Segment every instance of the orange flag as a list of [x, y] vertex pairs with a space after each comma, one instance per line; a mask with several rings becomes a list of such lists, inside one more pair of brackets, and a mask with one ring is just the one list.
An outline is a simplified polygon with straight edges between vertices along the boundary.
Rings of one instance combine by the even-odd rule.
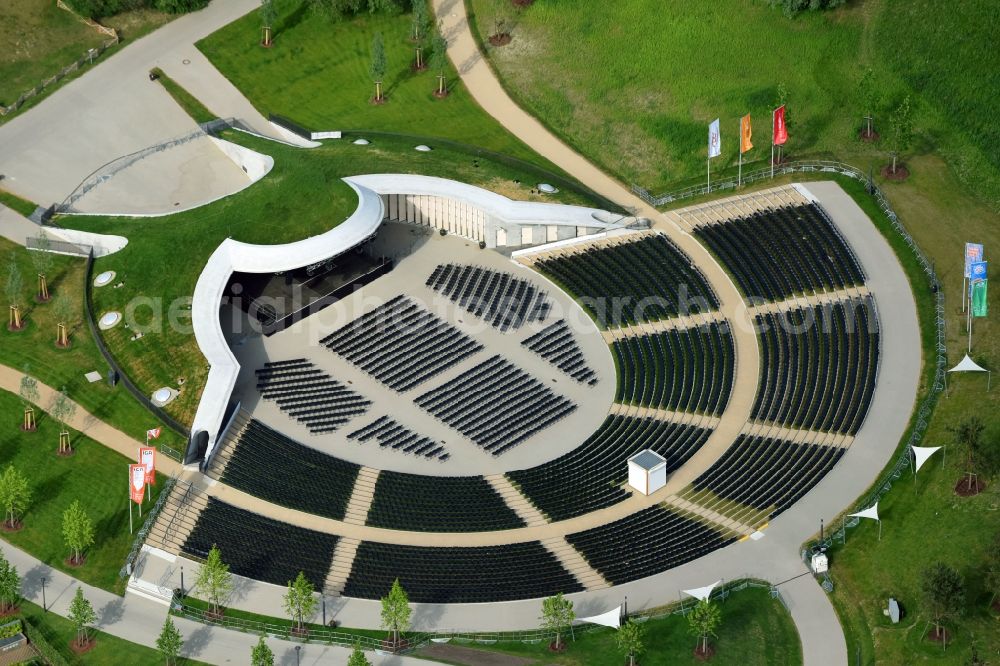
[[740, 150], [741, 154], [746, 152], [753, 148], [751, 140], [752, 135], [751, 120], [750, 114], [748, 114], [740, 119]]

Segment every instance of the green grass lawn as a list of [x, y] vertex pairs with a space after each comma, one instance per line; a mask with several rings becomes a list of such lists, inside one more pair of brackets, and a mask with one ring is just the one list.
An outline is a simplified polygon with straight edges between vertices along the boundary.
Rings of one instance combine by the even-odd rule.
[[[108, 367], [89, 331], [83, 312], [86, 260], [64, 256], [54, 256], [52, 269], [48, 273], [50, 292], [54, 299], [64, 295], [77, 305], [75, 318], [69, 322], [71, 349], [61, 349], [55, 346], [57, 324], [53, 301], [36, 303], [33, 296], [37, 292], [36, 273], [31, 253], [7, 240], [0, 237], [0, 257], [4, 257], [4, 271], [10, 256], [16, 261], [23, 279], [22, 299], [26, 329], [16, 333], [8, 331], [5, 325], [0, 327], [0, 363], [22, 371], [27, 364], [31, 376], [56, 389], [66, 388], [69, 396], [94, 416], [114, 426], [128, 435], [141, 440], [146, 430], [158, 424], [154, 416], [120, 385], [112, 389], [105, 381], [90, 383], [83, 375], [92, 370], [106, 376]], [[183, 452], [185, 443], [181, 436], [166, 428], [157, 443]]]
[[[93, 632], [96, 642], [95, 646], [81, 658], [75, 655], [69, 645], [76, 637], [76, 630], [70, 621], [51, 612], [44, 612], [39, 606], [26, 602], [20, 602], [20, 618], [29, 621], [46, 642], [71, 664], [83, 664], [97, 666], [115, 666], [123, 664], [134, 664], [138, 666], [159, 666], [164, 663], [164, 659], [157, 650], [125, 640], [103, 632]], [[200, 666], [202, 662], [181, 658], [175, 663], [179, 666]], [[158, 635], [159, 627], [149, 629], [154, 635]], [[95, 607], [95, 611], [100, 615], [101, 607]]]
[[24, 217], [29, 217], [37, 207], [36, 204], [4, 190], [0, 190], [0, 203], [17, 212]]
[[[340, 178], [363, 173], [419, 173], [451, 178], [479, 185], [517, 199], [529, 199], [533, 174], [480, 158], [476, 167], [471, 156], [440, 147], [429, 153], [416, 153], [408, 140], [378, 139], [368, 146], [356, 146], [347, 141], [332, 141], [319, 148], [308, 150], [289, 147], [230, 131], [226, 138], [275, 157], [275, 167], [267, 177], [242, 192], [196, 210], [159, 218], [59, 217], [59, 224], [103, 233], [120, 234], [131, 239], [126, 249], [96, 261], [94, 271], [115, 270], [125, 288], [93, 290], [95, 315], [111, 310], [123, 311], [132, 299], [140, 296], [158, 299], [152, 308], [135, 309], [137, 324], [152, 327], [139, 341], [129, 340], [135, 331], [121, 326], [104, 333], [105, 341], [127, 373], [146, 394], [162, 386], [177, 386], [179, 376], [186, 380], [180, 396], [166, 409], [183, 422], [192, 419], [208, 371], [190, 329], [190, 316], [184, 300], [193, 294], [195, 283], [210, 254], [227, 237], [250, 243], [270, 244], [285, 243], [321, 233], [340, 223], [356, 209], [356, 194]], [[176, 303], [180, 327], [160, 326], [150, 310], [160, 312], [164, 321], [171, 303]], [[577, 204], [590, 203], [578, 194], [563, 191], [544, 200]], [[185, 248], [184, 260], [164, 248]]]
[[[721, 604], [722, 622], [712, 643], [716, 652], [709, 663], [717, 665], [760, 666], [780, 665], [791, 666], [802, 663], [801, 643], [788, 611], [764, 589], [748, 589], [733, 594]], [[617, 650], [614, 630], [598, 629], [578, 634], [564, 653], [557, 655], [550, 653], [544, 644], [501, 643], [485, 648], [474, 644], [462, 645], [491, 652], [501, 652], [531, 659], [539, 666], [584, 666], [625, 663], [624, 656]], [[688, 634], [688, 623], [684, 616], [673, 615], [645, 622], [645, 651], [637, 662], [643, 666], [661, 666], [705, 663], [695, 658], [693, 651], [697, 640]]]
[[207, 123], [219, 117], [206, 107], [183, 87], [163, 72], [160, 68], [156, 67], [151, 71], [157, 76], [157, 80], [171, 96], [175, 101], [195, 122], [200, 124]]
[[[355, 18], [334, 21], [310, 11], [305, 0], [291, 0], [277, 4], [280, 17], [275, 28], [274, 47], [267, 49], [260, 47], [260, 19], [255, 12], [225, 27], [198, 43], [198, 47], [247, 97], [265, 116], [269, 113], [283, 115], [314, 130], [374, 130], [440, 137], [468, 143], [552, 167], [480, 109], [462, 85], [450, 64], [447, 71], [450, 94], [444, 99], [435, 99], [436, 74], [430, 71], [414, 72], [415, 50], [409, 39], [410, 15], [387, 16], [362, 14]], [[384, 86], [389, 101], [379, 107], [369, 103], [375, 92], [369, 72], [371, 42], [376, 32], [383, 34], [388, 66]]]
[[[58, 8], [54, 0], [5, 0], [0, 5], [0, 42], [6, 46], [0, 53], [0, 104], [8, 105], [15, 101], [19, 95], [52, 76], [85, 54], [88, 49], [98, 47], [110, 37], [86, 25], [68, 11]], [[126, 12], [106, 19], [105, 24], [118, 30], [122, 43], [137, 39], [170, 20], [172, 16], [158, 11], [139, 10]], [[87, 71], [86, 65], [27, 102], [16, 112], [0, 117], [0, 124], [32, 107], [61, 86]], [[118, 46], [101, 55], [102, 59], [110, 56]]]
[[[57, 456], [59, 425], [43, 414], [39, 415], [37, 432], [23, 433], [19, 427], [23, 407], [16, 395], [0, 391], [0, 413], [6, 415], [4, 424], [0, 429], [0, 466], [14, 465], [28, 479], [32, 493], [31, 503], [23, 518], [24, 527], [20, 532], [0, 532], [1, 537], [49, 565], [90, 584], [119, 593], [123, 593], [124, 581], [117, 576], [134, 539], [129, 533], [129, 520], [127, 488], [127, 464], [131, 461], [76, 432], [72, 432], [73, 457]], [[75, 499], [81, 502], [95, 526], [95, 543], [87, 551], [85, 565], [69, 568], [64, 562], [69, 554], [62, 537], [62, 514]], [[166, 478], [159, 474], [151, 496], [154, 503]], [[136, 509], [133, 519], [136, 529], [142, 524]]]

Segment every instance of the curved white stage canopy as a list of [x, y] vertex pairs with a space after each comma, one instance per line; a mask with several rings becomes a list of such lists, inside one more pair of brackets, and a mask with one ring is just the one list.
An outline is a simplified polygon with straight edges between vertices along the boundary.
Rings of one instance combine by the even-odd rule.
[[599, 209], [548, 203], [514, 201], [504, 196], [467, 184], [441, 178], [404, 174], [377, 174], [350, 177], [343, 180], [359, 195], [358, 207], [348, 219], [325, 233], [285, 245], [254, 245], [227, 239], [211, 255], [196, 284], [192, 305], [192, 323], [197, 342], [210, 367], [209, 373], [191, 429], [193, 441], [205, 445], [205, 456], [210, 455], [221, 432], [240, 367], [223, 334], [220, 319], [220, 305], [226, 285], [233, 273], [274, 273], [297, 269], [349, 251], [372, 237], [387, 216], [384, 196], [396, 194], [439, 197], [459, 202], [481, 211], [487, 225], [559, 225], [608, 231], [621, 228], [635, 219], [621, 217]]

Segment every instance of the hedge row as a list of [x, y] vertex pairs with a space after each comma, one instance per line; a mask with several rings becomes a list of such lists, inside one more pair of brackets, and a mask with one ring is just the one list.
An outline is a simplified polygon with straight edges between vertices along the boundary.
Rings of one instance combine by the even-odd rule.
[[65, 0], [76, 12], [84, 16], [94, 19], [110, 16], [126, 11], [138, 9], [149, 8], [175, 14], [184, 13], [200, 9], [206, 6], [209, 0]]

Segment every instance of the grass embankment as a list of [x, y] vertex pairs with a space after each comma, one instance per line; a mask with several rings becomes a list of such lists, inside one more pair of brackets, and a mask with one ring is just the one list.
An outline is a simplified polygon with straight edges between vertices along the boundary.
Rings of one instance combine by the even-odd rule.
[[34, 203], [9, 192], [0, 189], [0, 203], [9, 208], [15, 211], [24, 217], [28, 217], [34, 212], [37, 207]]
[[[122, 289], [103, 288], [92, 291], [95, 314], [113, 310], [134, 314], [137, 327], [120, 326], [103, 333], [107, 345], [133, 381], [147, 394], [163, 386], [178, 387], [178, 378], [185, 378], [182, 394], [165, 409], [184, 423], [192, 418], [208, 371], [190, 328], [189, 300], [199, 275], [211, 253], [227, 236], [247, 243], [270, 244], [285, 243], [325, 232], [347, 218], [357, 207], [356, 195], [340, 178], [363, 173], [418, 173], [462, 180], [520, 199], [532, 197], [528, 192], [537, 180], [532, 174], [441, 147], [429, 153], [417, 153], [409, 141], [386, 139], [374, 140], [370, 146], [356, 146], [347, 141], [333, 141], [311, 151], [289, 147], [236, 132], [226, 132], [225, 138], [274, 157], [274, 170], [261, 181], [235, 195], [197, 209], [159, 218], [60, 217], [58, 223], [91, 231], [127, 236], [131, 241], [124, 250], [96, 261], [94, 271], [114, 270], [125, 285]], [[563, 191], [544, 200], [578, 204], [589, 203], [577, 194]], [[179, 326], [171, 328], [167, 321], [172, 307]], [[144, 338], [131, 340], [138, 328], [145, 330]]]
[[[802, 663], [801, 643], [789, 613], [778, 600], [770, 598], [769, 593], [762, 589], [748, 589], [734, 594], [721, 604], [722, 622], [712, 643], [716, 652], [709, 663], [714, 665], [765, 666], [776, 664], [791, 666]], [[584, 666], [625, 663], [624, 656], [617, 650], [615, 630], [599, 629], [579, 634], [563, 654], [550, 653], [545, 643], [498, 643], [486, 649], [471, 644], [462, 646], [508, 654], [529, 659], [532, 665]], [[645, 651], [637, 661], [644, 666], [668, 666], [705, 663], [694, 656], [695, 638], [688, 633], [688, 622], [684, 616], [672, 615], [665, 618], [650, 620], [645, 623]]]
[[[92, 585], [118, 593], [123, 593], [124, 581], [117, 576], [134, 539], [129, 532], [129, 512], [127, 486], [128, 459], [75, 431], [71, 431], [74, 455], [67, 457], [58, 456], [59, 425], [44, 414], [39, 414], [37, 431], [25, 434], [19, 428], [23, 406], [15, 394], [0, 391], [0, 414], [5, 415], [5, 423], [0, 431], [0, 467], [15, 466], [28, 480], [31, 490], [31, 500], [23, 519], [24, 528], [17, 532], [0, 532], [1, 537], [49, 565]], [[68, 567], [64, 561], [70, 554], [62, 536], [62, 514], [75, 499], [80, 501], [94, 525], [94, 544], [86, 552], [86, 563], [78, 567]], [[159, 474], [152, 493], [152, 503], [156, 501], [159, 491], [166, 479]], [[136, 529], [142, 524], [136, 510], [133, 518]]]
[[[110, 37], [85, 24], [70, 12], [60, 8], [52, 0], [5, 0], [0, 6], [0, 42], [6, 46], [0, 53], [0, 104], [11, 104], [23, 93], [47, 79], [84, 55], [88, 49], [100, 46]], [[127, 41], [135, 40], [170, 20], [172, 15], [150, 10], [127, 11], [103, 20], [103, 24], [118, 30], [121, 43], [101, 56], [102, 60]], [[7, 121], [35, 105], [60, 87], [88, 70], [90, 66], [85, 65], [27, 102], [17, 111], [0, 118], [0, 124]]]
[[151, 69], [151, 74], [155, 75], [157, 80], [185, 112], [197, 123], [201, 124], [210, 122], [218, 117], [188, 91], [167, 75], [158, 67]]
[[[70, 644], [76, 637], [76, 629], [70, 621], [51, 612], [45, 612], [37, 605], [23, 601], [19, 604], [20, 612], [18, 617], [28, 621], [47, 643], [55, 650], [70, 664], [106, 665], [131, 664], [138, 666], [161, 666], [165, 660], [157, 650], [125, 640], [103, 632], [91, 632], [91, 636], [96, 640], [94, 647], [81, 658], [71, 649]], [[202, 662], [181, 658], [176, 661], [177, 666], [201, 666]], [[150, 633], [156, 635], [159, 629], [150, 627]], [[96, 607], [99, 617], [101, 613], [101, 607]]]
[[[498, 124], [479, 107], [459, 81], [450, 61], [446, 70], [450, 94], [444, 99], [436, 99], [437, 73], [428, 70], [417, 72], [410, 67], [415, 60], [415, 46], [410, 41], [410, 15], [361, 14], [357, 17], [335, 21], [310, 11], [307, 0], [293, 0], [279, 4], [273, 48], [260, 48], [260, 20], [256, 11], [201, 40], [197, 46], [225, 76], [230, 79], [265, 116], [269, 113], [283, 115], [314, 130], [378, 130], [439, 137], [464, 142], [523, 159], [551, 168], [542, 158]], [[369, 72], [371, 42], [376, 32], [383, 35], [388, 65], [384, 85], [387, 103], [373, 106], [374, 87]], [[425, 44], [424, 57], [429, 59], [429, 49]]]
[[[21, 301], [26, 328], [16, 333], [8, 331], [6, 325], [0, 326], [0, 363], [22, 372], [27, 364], [30, 374], [41, 382], [57, 390], [65, 387], [69, 396], [95, 417], [110, 424], [137, 440], [143, 440], [145, 431], [158, 424], [153, 415], [130, 395], [122, 384], [112, 389], [105, 379], [91, 384], [83, 375], [95, 370], [106, 378], [108, 367], [89, 331], [83, 308], [87, 260], [65, 256], [52, 255], [53, 264], [47, 275], [52, 301], [37, 304], [34, 299], [37, 289], [32, 253], [0, 237], [0, 256], [6, 261], [11, 256], [16, 261], [24, 282]], [[57, 329], [55, 299], [65, 297], [75, 304], [73, 317], [67, 322], [71, 344], [70, 349], [59, 349], [55, 344]], [[185, 443], [181, 436], [165, 428], [160, 439], [154, 442], [183, 452]], [[15, 414], [10, 414], [11, 423], [18, 423]]]

